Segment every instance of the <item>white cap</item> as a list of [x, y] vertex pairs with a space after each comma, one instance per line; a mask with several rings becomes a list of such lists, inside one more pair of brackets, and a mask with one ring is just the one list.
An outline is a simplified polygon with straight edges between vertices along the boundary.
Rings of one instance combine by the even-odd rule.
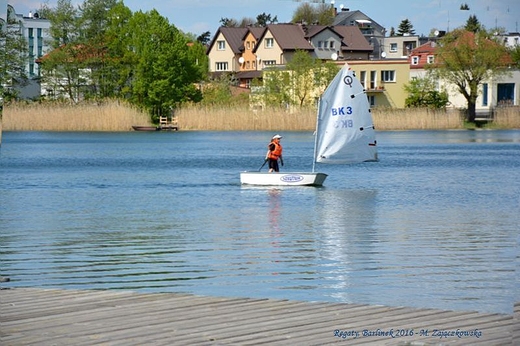
[[280, 139], [283, 137], [277, 134], [273, 136], [272, 139]]

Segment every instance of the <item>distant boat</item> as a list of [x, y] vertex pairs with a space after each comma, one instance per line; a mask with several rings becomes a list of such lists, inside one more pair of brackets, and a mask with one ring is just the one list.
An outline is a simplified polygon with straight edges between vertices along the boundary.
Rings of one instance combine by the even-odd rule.
[[178, 127], [174, 125], [156, 126], [141, 125], [143, 126], [135, 125], [133, 125], [132, 128], [136, 131], [178, 131]]
[[374, 126], [367, 97], [364, 88], [346, 62], [320, 98], [318, 109], [314, 150], [314, 159], [311, 172], [304, 173], [298, 172], [280, 173], [252, 172], [248, 171], [239, 173], [241, 184], [248, 185], [269, 185], [322, 186], [328, 174], [315, 172], [315, 163], [342, 164], [358, 163], [378, 160]]
[[148, 126], [144, 125], [142, 126], [136, 125], [131, 127], [136, 131], [159, 131], [160, 129], [160, 127], [158, 126]]

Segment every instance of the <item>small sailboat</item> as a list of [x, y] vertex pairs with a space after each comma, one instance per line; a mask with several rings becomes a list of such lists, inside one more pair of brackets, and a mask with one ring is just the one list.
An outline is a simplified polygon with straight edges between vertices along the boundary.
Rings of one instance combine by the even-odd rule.
[[279, 172], [275, 173], [261, 172], [240, 172], [241, 184], [252, 185], [296, 185], [321, 186], [327, 177], [325, 173], [315, 172], [316, 163], [333, 164], [347, 164], [378, 160], [375, 133], [370, 107], [364, 88], [347, 63], [345, 64], [332, 81], [322, 95], [319, 102], [316, 126], [314, 153], [314, 158], [311, 172]]

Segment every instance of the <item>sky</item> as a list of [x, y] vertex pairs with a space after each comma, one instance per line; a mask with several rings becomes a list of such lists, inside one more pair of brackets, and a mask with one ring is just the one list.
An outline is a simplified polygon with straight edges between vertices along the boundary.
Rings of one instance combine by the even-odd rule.
[[[417, 35], [428, 35], [432, 29], [450, 31], [465, 24], [470, 15], [476, 15], [477, 19], [487, 28], [503, 27], [508, 32], [520, 32], [520, 0], [347, 0], [332, 0], [338, 9], [342, 6], [351, 10], [359, 10], [389, 31], [391, 27], [397, 29], [402, 20], [406, 19], [410, 20]], [[231, 18], [239, 20], [245, 17], [256, 19], [257, 15], [264, 13], [277, 17], [279, 23], [291, 21], [293, 13], [303, 0], [123, 0], [124, 4], [134, 12], [140, 10], [144, 12], [155, 9], [171, 23], [184, 32], [199, 35], [207, 31], [213, 35], [219, 27], [221, 18]], [[8, 0], [17, 13], [28, 15], [29, 11], [37, 11], [43, 3], [47, 3], [50, 7], [56, 6], [57, 0]], [[467, 4], [471, 10], [464, 11], [460, 10], [461, 4]], [[83, 0], [71, 0], [72, 4], [77, 5], [81, 4]], [[323, 0], [330, 5], [331, 0]]]

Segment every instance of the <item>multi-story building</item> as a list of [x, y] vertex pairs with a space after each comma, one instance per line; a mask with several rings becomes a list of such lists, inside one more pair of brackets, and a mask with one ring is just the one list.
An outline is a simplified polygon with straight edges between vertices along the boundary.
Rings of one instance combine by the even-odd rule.
[[292, 58], [296, 51], [306, 51], [314, 58], [325, 60], [368, 60], [373, 49], [356, 26], [333, 26], [290, 24], [271, 24], [261, 28], [235, 28], [221, 27], [214, 36], [207, 50], [209, 61], [209, 70], [215, 76], [224, 73], [233, 73], [242, 87], [249, 87], [252, 79], [261, 77], [261, 71], [267, 68], [286, 65]]
[[19, 97], [26, 99], [38, 98], [41, 94], [39, 81], [40, 73], [39, 65], [35, 61], [50, 50], [49, 42], [50, 36], [49, 30], [50, 28], [50, 21], [39, 16], [38, 13], [30, 13], [26, 15], [21, 14], [17, 14], [13, 6], [8, 4], [7, 9], [7, 18], [8, 24], [17, 30], [27, 43], [28, 53], [28, 60], [26, 64], [26, 71], [28, 78], [28, 85], [13, 86], [19, 93]]
[[[497, 107], [518, 106], [520, 98], [520, 71], [512, 68], [510, 72], [499, 77], [494, 77], [489, 80], [484, 81], [479, 87], [479, 91], [476, 104], [476, 109], [477, 113], [484, 117], [488, 117], [493, 114], [493, 109]], [[425, 78], [427, 75], [427, 65], [435, 63], [436, 43], [431, 40], [411, 51], [409, 58], [410, 68], [410, 78]], [[438, 90], [445, 89], [449, 95], [450, 107], [462, 109], [467, 107], [467, 101], [455, 86], [439, 79], [438, 84]], [[515, 36], [507, 35], [503, 37], [513, 37], [513, 44]]]
[[346, 26], [357, 27], [361, 32], [373, 49], [370, 58], [373, 59], [379, 59], [383, 57], [384, 47], [384, 42], [386, 29], [364, 13], [358, 10], [350, 11], [351, 10], [340, 5], [340, 12], [335, 7], [335, 17], [333, 23], [334, 26]]
[[393, 60], [377, 60], [355, 61], [348, 61], [348, 63], [361, 83], [364, 87], [371, 106], [372, 107], [404, 108], [405, 104], [406, 94], [404, 87], [409, 81], [410, 71], [410, 66], [407, 59], [395, 59]]

